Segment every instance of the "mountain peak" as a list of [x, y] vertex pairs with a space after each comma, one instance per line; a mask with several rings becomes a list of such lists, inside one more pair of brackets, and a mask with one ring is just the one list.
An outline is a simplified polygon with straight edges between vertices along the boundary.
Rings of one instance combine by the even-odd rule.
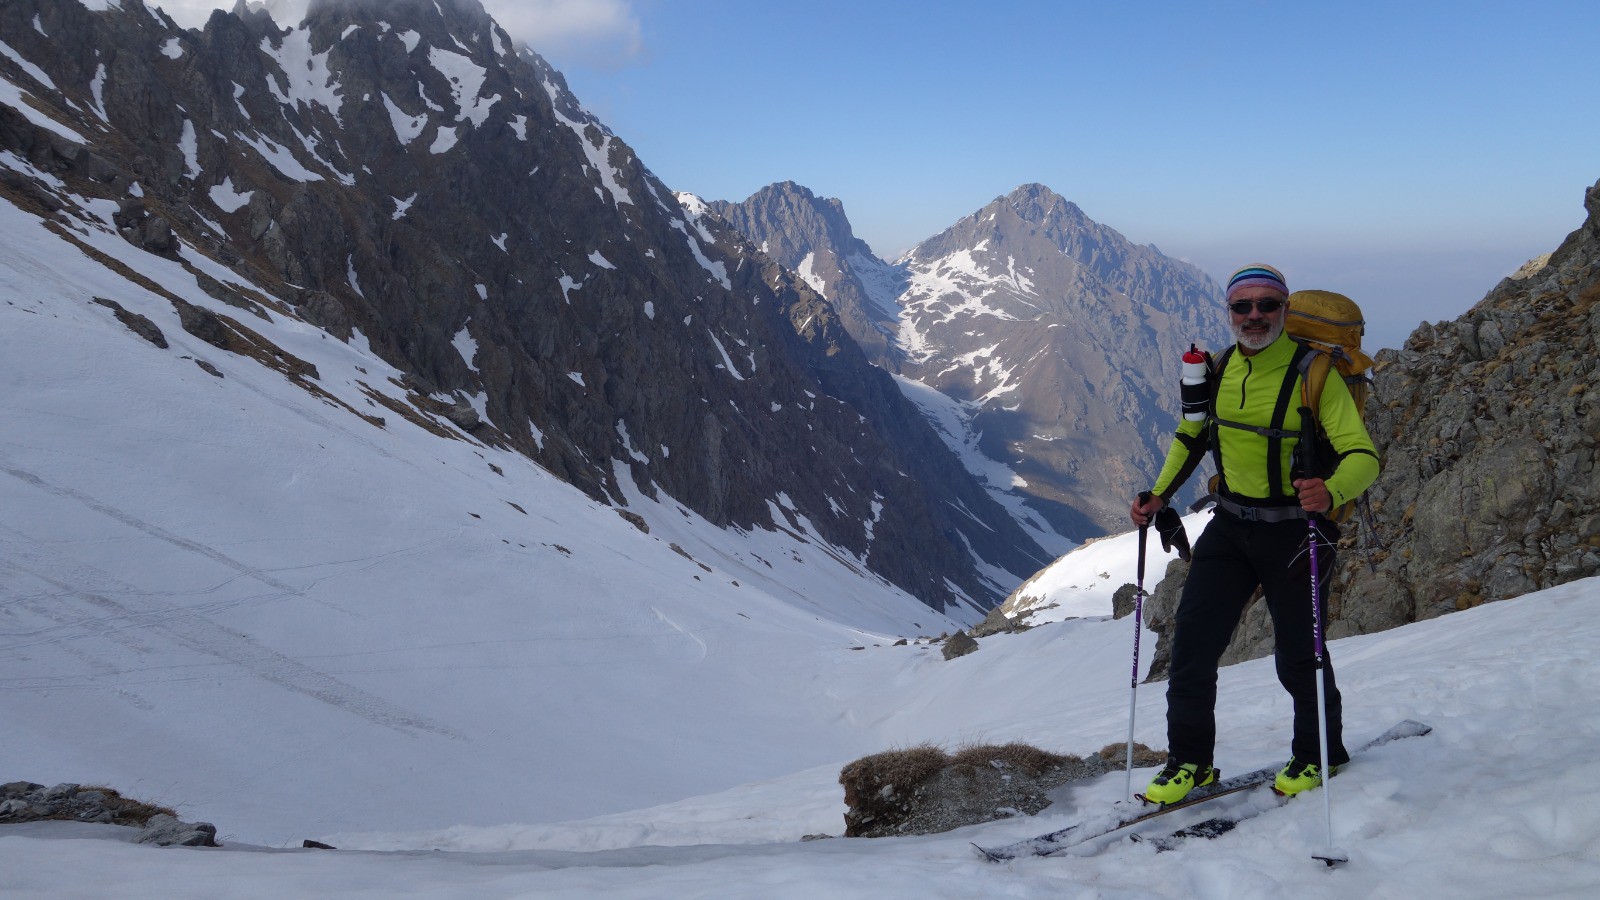
[[1026, 200], [1038, 200], [1045, 203], [1070, 202], [1046, 185], [1038, 182], [1031, 182], [1020, 185], [1001, 199], [1014, 202]]
[[806, 186], [787, 180], [766, 186], [756, 192], [741, 205], [753, 209], [765, 207], [774, 210], [787, 209], [820, 237], [825, 236], [829, 241], [852, 251], [871, 252], [854, 234], [840, 199], [820, 197]]
[[[871, 248], [855, 236], [841, 201], [836, 198], [821, 198], [805, 186], [787, 180], [764, 186], [740, 204], [719, 201], [710, 204], [711, 208], [726, 218], [746, 235], [761, 235], [760, 242], [766, 252], [781, 263], [793, 267], [807, 254], [821, 247], [835, 248], [841, 255], [872, 256]], [[785, 224], [782, 228], [772, 227], [780, 222]]]
[[772, 195], [794, 195], [809, 200], [816, 200], [816, 194], [807, 187], [791, 180], [787, 180], [768, 185], [757, 191], [753, 196]]
[[[1086, 264], [1099, 265], [1096, 260], [1107, 261], [1111, 268], [1120, 268], [1127, 260], [1155, 253], [1153, 248], [1137, 245], [1115, 229], [1097, 222], [1080, 207], [1042, 183], [1028, 183], [1019, 186], [909, 251], [903, 260], [925, 260], [945, 257], [952, 253], [994, 244], [995, 238], [1011, 244], [1021, 240], [1039, 240], [1054, 246], [1055, 250]], [[1197, 269], [1194, 274], [1204, 280]]]
[[1008, 194], [995, 200], [989, 207], [1007, 207], [1015, 211], [1019, 218], [1032, 224], [1067, 223], [1073, 228], [1103, 227], [1089, 217], [1078, 205], [1040, 183], [1028, 183], [1020, 186]]
[[893, 370], [897, 364], [892, 336], [899, 313], [893, 298], [899, 292], [898, 272], [874, 255], [869, 245], [855, 236], [841, 201], [836, 198], [821, 198], [806, 187], [790, 180], [766, 185], [739, 204], [718, 200], [707, 205], [749, 238], [770, 258], [795, 272], [837, 309], [846, 329], [872, 360]]

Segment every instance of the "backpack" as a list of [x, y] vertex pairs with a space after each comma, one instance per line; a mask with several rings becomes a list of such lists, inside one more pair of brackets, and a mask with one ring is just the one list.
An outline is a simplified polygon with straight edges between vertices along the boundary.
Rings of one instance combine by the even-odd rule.
[[1301, 290], [1290, 295], [1284, 328], [1289, 335], [1319, 351], [1304, 374], [1306, 390], [1302, 398], [1313, 411], [1318, 410], [1321, 393], [1330, 368], [1336, 369], [1347, 385], [1358, 410], [1364, 417], [1366, 401], [1371, 391], [1371, 380], [1366, 374], [1374, 365], [1373, 359], [1361, 350], [1360, 344], [1364, 331], [1364, 320], [1359, 306], [1350, 298], [1338, 293], [1316, 290]]
[[[1284, 329], [1303, 349], [1298, 351], [1290, 372], [1301, 376], [1301, 405], [1317, 413], [1323, 389], [1331, 372], [1336, 372], [1345, 382], [1358, 410], [1364, 418], [1366, 401], [1371, 392], [1371, 380], [1367, 373], [1375, 363], [1359, 346], [1364, 330], [1364, 320], [1359, 306], [1347, 296], [1329, 291], [1303, 290], [1289, 295]], [[1325, 478], [1333, 471], [1329, 464], [1337, 457], [1319, 421], [1316, 425], [1315, 457], [1321, 463], [1310, 473]], [[1347, 522], [1352, 516], [1357, 504], [1365, 501], [1365, 494], [1328, 512], [1325, 517], [1337, 523]], [[1235, 350], [1230, 346], [1215, 359], [1211, 373], [1213, 397], [1224, 368]], [[1214, 496], [1221, 486], [1220, 448], [1214, 434], [1212, 445], [1218, 473], [1212, 477], [1209, 489]], [[1211, 419], [1218, 422], [1213, 400]], [[1297, 445], [1297, 461], [1305, 446]], [[1282, 438], [1290, 433], [1277, 433]]]

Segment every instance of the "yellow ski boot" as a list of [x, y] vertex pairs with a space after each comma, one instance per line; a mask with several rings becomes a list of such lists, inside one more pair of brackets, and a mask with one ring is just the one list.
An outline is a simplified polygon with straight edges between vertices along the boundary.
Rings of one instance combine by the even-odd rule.
[[1203, 767], [1190, 763], [1181, 764], [1169, 759], [1165, 767], [1152, 781], [1140, 797], [1147, 802], [1166, 805], [1182, 801], [1194, 787], [1212, 784], [1216, 779], [1215, 769], [1210, 764]]
[[[1291, 796], [1319, 786], [1323, 783], [1320, 768], [1316, 762], [1301, 762], [1292, 756], [1285, 767], [1277, 773], [1274, 781], [1273, 790], [1281, 796]], [[1333, 775], [1338, 775], [1339, 766], [1331, 766], [1330, 770]]]

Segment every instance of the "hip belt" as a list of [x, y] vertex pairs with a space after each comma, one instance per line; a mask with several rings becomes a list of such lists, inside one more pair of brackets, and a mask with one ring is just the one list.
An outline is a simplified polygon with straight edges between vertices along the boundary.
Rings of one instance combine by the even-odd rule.
[[1309, 519], [1312, 514], [1297, 506], [1267, 507], [1248, 506], [1237, 503], [1217, 495], [1213, 498], [1218, 508], [1244, 521], [1272, 523]]

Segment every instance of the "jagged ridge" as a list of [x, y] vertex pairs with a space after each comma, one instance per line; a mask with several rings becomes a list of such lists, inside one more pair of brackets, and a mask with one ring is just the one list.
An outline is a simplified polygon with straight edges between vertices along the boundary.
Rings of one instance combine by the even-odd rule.
[[476, 0], [318, 0], [298, 27], [283, 28], [262, 11], [216, 12], [202, 31], [185, 31], [135, 0], [99, 13], [70, 0], [21, 0], [0, 11], [5, 39], [48, 83], [2, 58], [0, 72], [29, 91], [31, 114], [0, 105], [1, 145], [29, 164], [7, 171], [7, 199], [43, 213], [61, 211], [78, 227], [110, 227], [74, 197], [116, 201], [115, 227], [133, 243], [174, 260], [201, 252], [273, 296], [211, 279], [215, 293], [259, 316], [297, 315], [345, 340], [367, 340], [376, 353], [408, 373], [416, 415], [454, 422], [476, 440], [512, 446], [598, 499], [625, 503], [620, 477], [650, 494], [662, 491], [714, 522], [738, 528], [786, 527], [838, 548], [938, 608], [964, 597], [986, 606], [1041, 563], [1043, 552], [982, 494], [934, 477], [941, 445], [902, 427], [907, 407], [898, 393], [871, 387], [880, 376], [848, 352], [831, 310], [796, 291], [776, 292], [758, 272], [761, 263], [710, 219], [687, 212], [626, 145], [583, 109], [554, 70], [493, 23]]

